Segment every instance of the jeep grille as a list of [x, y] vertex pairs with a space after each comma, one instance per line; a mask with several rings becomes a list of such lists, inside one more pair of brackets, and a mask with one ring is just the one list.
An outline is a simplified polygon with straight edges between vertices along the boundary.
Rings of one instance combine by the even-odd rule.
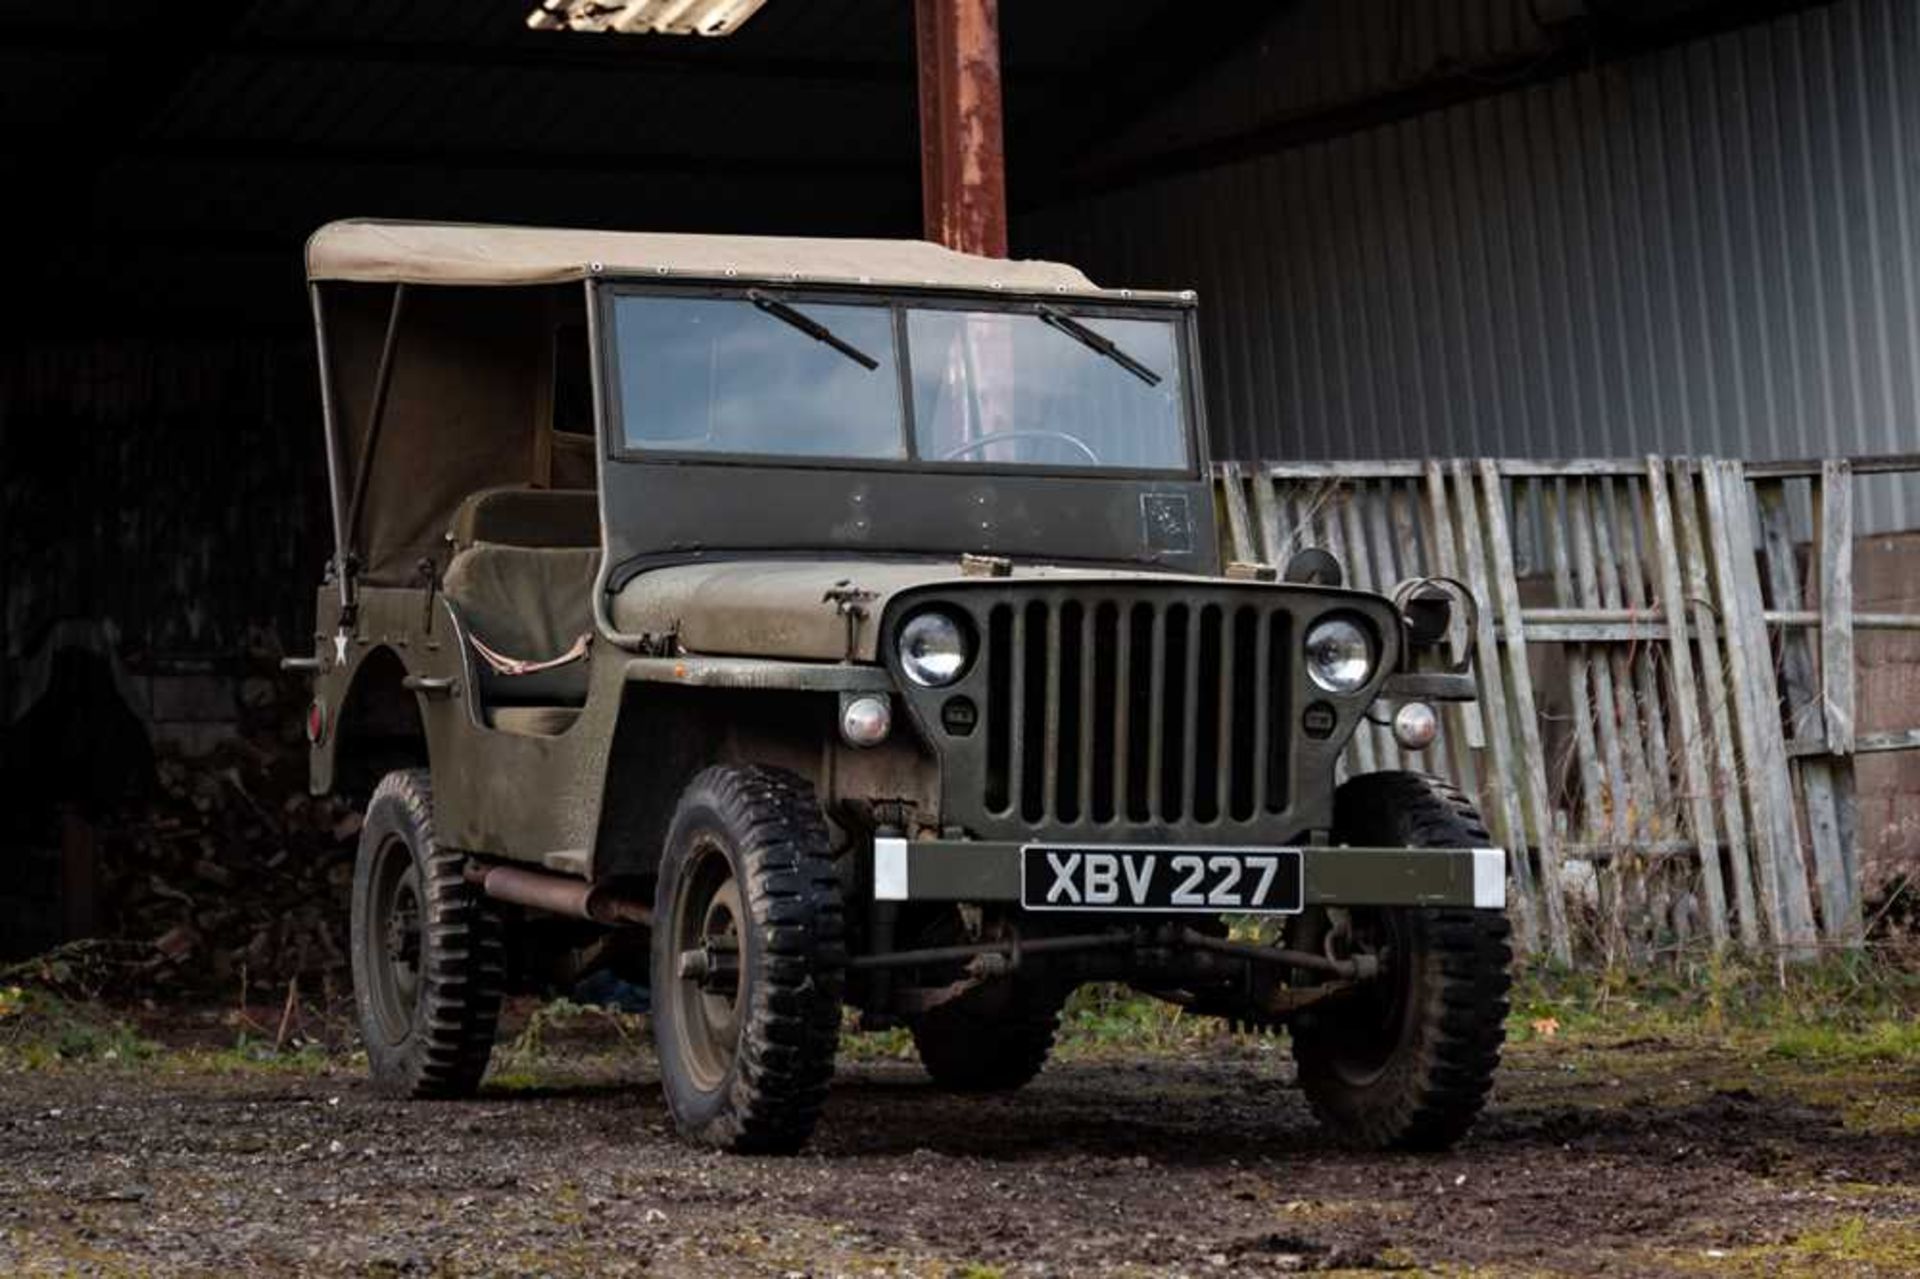
[[1067, 599], [998, 604], [988, 614], [983, 656], [987, 689], [985, 807], [992, 816], [1045, 826], [1244, 821], [1287, 807], [1285, 691], [1290, 684], [1286, 614], [1242, 604]]

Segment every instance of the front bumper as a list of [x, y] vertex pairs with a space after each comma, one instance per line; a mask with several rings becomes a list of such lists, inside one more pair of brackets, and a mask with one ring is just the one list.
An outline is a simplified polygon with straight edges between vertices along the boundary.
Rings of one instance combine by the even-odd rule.
[[[1300, 846], [1303, 865], [1303, 904], [1309, 906], [1457, 907], [1503, 909], [1505, 905], [1505, 851], [1498, 849], [1367, 848]], [[917, 840], [883, 836], [874, 839], [873, 896], [878, 901], [961, 901], [973, 903], [1020, 902], [1022, 889], [1021, 844], [1013, 841]]]

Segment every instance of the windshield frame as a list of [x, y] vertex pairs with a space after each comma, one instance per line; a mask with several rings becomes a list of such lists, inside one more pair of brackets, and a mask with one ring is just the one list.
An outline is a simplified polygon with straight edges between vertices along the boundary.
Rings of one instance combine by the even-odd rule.
[[[1093, 299], [1058, 293], [981, 293], [931, 288], [923, 290], [797, 284], [755, 280], [657, 282], [643, 278], [608, 278], [594, 282], [594, 379], [604, 458], [622, 463], [783, 468], [992, 476], [1047, 476], [1083, 479], [1199, 479], [1209, 465], [1203, 398], [1196, 355], [1195, 308], [1190, 298], [1145, 298]], [[898, 424], [902, 434], [902, 456], [887, 458], [655, 449], [628, 445], [624, 426], [614, 305], [620, 297], [655, 296], [733, 300], [750, 307], [753, 290], [805, 311], [809, 305], [866, 305], [891, 310], [897, 379]], [[908, 313], [915, 310], [999, 312], [1030, 315], [1040, 324], [1041, 307], [1051, 307], [1079, 319], [1137, 319], [1171, 323], [1181, 388], [1181, 428], [1186, 442], [1187, 464], [1183, 467], [1151, 468], [973, 460], [938, 461], [919, 456]], [[795, 341], [809, 340], [796, 330]]]

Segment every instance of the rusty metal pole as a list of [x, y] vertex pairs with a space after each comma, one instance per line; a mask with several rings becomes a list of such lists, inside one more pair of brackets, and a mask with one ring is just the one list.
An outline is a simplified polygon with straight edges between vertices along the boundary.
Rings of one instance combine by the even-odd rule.
[[1005, 258], [1008, 248], [1000, 56], [996, 0], [915, 0], [925, 235], [956, 250]]

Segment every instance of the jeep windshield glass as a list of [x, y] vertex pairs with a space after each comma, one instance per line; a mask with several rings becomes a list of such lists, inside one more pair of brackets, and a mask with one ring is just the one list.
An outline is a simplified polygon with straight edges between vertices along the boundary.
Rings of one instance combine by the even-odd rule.
[[1181, 345], [1176, 319], [1104, 314], [1045, 303], [990, 309], [928, 303], [821, 301], [754, 290], [743, 297], [694, 297], [620, 292], [612, 302], [621, 431], [625, 449], [642, 454], [711, 453], [751, 457], [895, 461], [930, 467], [1014, 467], [1183, 472], [1193, 467]]
[[898, 460], [906, 456], [892, 313], [885, 305], [793, 303], [790, 308], [873, 360], [873, 369], [747, 299], [625, 295], [614, 301], [614, 325], [619, 354], [620, 415], [626, 446], [637, 450]]
[[[1019, 464], [1131, 470], [1185, 470], [1189, 461], [1178, 338], [1173, 320], [1071, 316], [1072, 326], [1048, 322], [1057, 312], [1049, 306], [1045, 312], [909, 309], [907, 324], [917, 456], [932, 462]], [[1086, 329], [1124, 353], [1126, 360], [1115, 360], [1071, 328]], [[1154, 375], [1151, 384], [1128, 364]]]

